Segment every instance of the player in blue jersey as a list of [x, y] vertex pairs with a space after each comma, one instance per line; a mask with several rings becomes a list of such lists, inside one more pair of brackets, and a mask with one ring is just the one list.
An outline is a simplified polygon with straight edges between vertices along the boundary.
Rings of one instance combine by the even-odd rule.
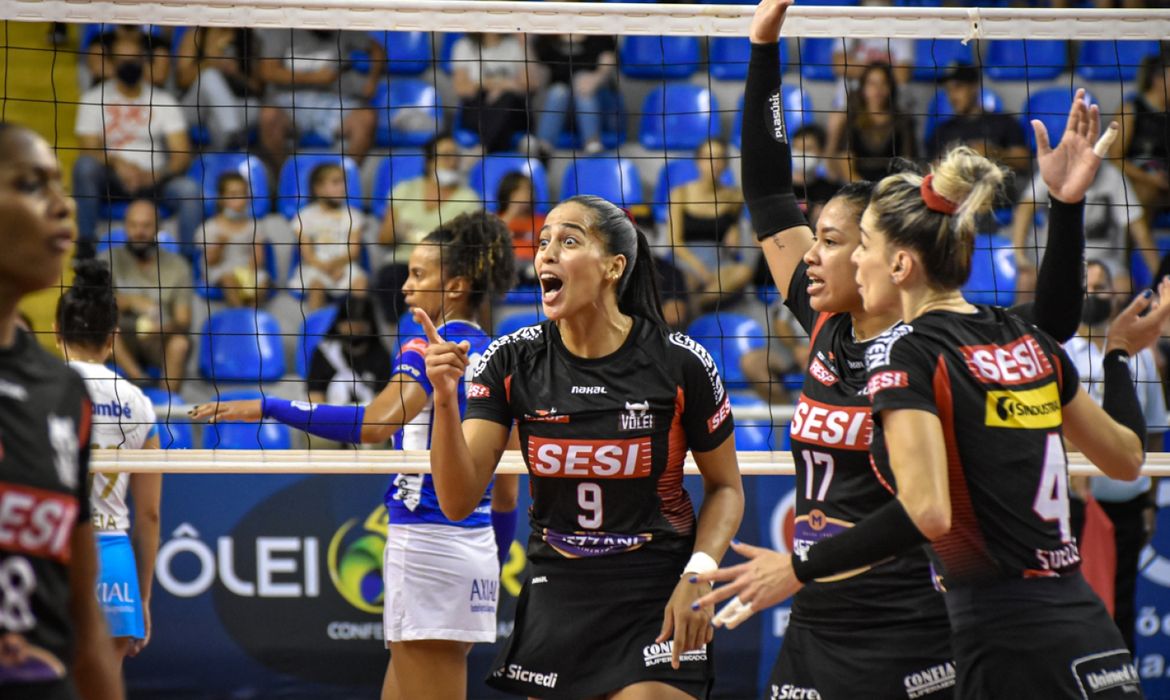
[[[439, 507], [430, 474], [396, 476], [385, 496], [389, 524], [384, 556], [384, 636], [392, 654], [382, 693], [383, 700], [405, 700], [413, 698], [460, 699], [467, 697], [466, 658], [473, 642], [495, 642], [499, 564], [506, 558], [516, 523], [517, 476], [503, 476], [487, 486], [470, 515], [455, 521], [446, 518]], [[443, 333], [467, 343], [469, 360], [483, 354], [491, 339], [475, 321], [484, 301], [508, 290], [513, 282], [515, 265], [510, 232], [495, 216], [480, 212], [460, 215], [429, 234], [412, 254], [403, 291], [407, 304], [439, 319]], [[346, 443], [379, 443], [395, 435], [396, 448], [430, 449], [433, 389], [425, 371], [426, 338], [414, 338], [403, 344], [394, 362], [391, 382], [367, 407], [319, 405], [277, 399], [209, 404], [195, 408], [194, 417], [222, 420], [275, 419], [315, 435]], [[465, 384], [461, 381], [457, 390], [460, 413], [466, 405]]]

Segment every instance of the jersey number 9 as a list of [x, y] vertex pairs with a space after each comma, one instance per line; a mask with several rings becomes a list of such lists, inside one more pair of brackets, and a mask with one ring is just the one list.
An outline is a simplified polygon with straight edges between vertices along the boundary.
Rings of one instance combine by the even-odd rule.
[[588, 529], [599, 529], [603, 522], [603, 515], [602, 492], [600, 485], [592, 482], [583, 482], [578, 485], [577, 494], [578, 505], [583, 512], [577, 516], [578, 524], [582, 527]]

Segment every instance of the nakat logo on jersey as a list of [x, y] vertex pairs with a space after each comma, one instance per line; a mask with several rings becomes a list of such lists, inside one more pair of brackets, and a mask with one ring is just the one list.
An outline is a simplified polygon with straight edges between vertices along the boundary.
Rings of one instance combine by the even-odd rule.
[[838, 377], [822, 363], [819, 358], [815, 358], [809, 367], [809, 371], [812, 376], [826, 386], [831, 386], [838, 381]]
[[607, 389], [603, 386], [571, 386], [571, 394], [590, 395], [603, 395], [607, 394]]
[[1060, 397], [1055, 382], [1051, 382], [1039, 388], [1022, 391], [988, 391], [986, 398], [986, 409], [985, 424], [990, 427], [1021, 429], [1031, 429], [1052, 428], [1060, 425], [1062, 420]]
[[538, 476], [564, 478], [643, 478], [650, 475], [652, 467], [651, 440], [649, 436], [627, 439], [597, 440], [575, 439], [555, 439], [533, 436], [528, 439], [528, 463], [533, 473]]
[[1046, 353], [1034, 337], [1029, 334], [1005, 345], [987, 345], [963, 346], [959, 349], [966, 361], [969, 370], [973, 376], [983, 382], [1009, 386], [1033, 382], [1044, 378], [1053, 374], [1053, 368]]

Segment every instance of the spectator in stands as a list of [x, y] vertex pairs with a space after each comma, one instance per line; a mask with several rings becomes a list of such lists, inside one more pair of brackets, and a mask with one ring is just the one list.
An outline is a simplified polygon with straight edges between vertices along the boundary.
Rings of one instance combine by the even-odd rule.
[[233, 307], [264, 303], [269, 282], [265, 266], [265, 240], [258, 223], [251, 215], [251, 191], [247, 180], [238, 173], [230, 172], [221, 176], [217, 184], [217, 214], [205, 222], [200, 239], [204, 246], [208, 281], [222, 289], [226, 303]]
[[328, 332], [316, 348], [310, 361], [307, 383], [308, 397], [311, 402], [338, 405], [368, 405], [387, 385], [392, 367], [392, 358], [384, 346], [379, 342], [373, 306], [369, 296], [346, 296], [337, 305], [338, 313]]
[[110, 248], [109, 255], [112, 278], [119, 311], [119, 331], [114, 337], [114, 361], [129, 380], [142, 381], [148, 377], [143, 365], [162, 368], [161, 385], [169, 392], [178, 394], [185, 374], [184, 370], [190, 347], [189, 333], [192, 316], [193, 283], [190, 264], [183, 256], [160, 249], [158, 243], [158, 218], [156, 206], [149, 200], [136, 200], [128, 206], [125, 218], [126, 245]]
[[349, 295], [362, 295], [367, 287], [367, 278], [361, 267], [361, 238], [364, 219], [361, 211], [348, 205], [345, 173], [340, 165], [328, 163], [316, 166], [310, 176], [310, 203], [299, 211], [293, 223], [300, 254], [300, 264], [291, 276], [294, 284], [300, 285], [306, 292], [309, 311], [323, 308], [329, 299]]
[[210, 146], [217, 150], [238, 150], [247, 145], [249, 128], [259, 112], [258, 97], [262, 94], [263, 86], [255, 66], [256, 47], [250, 29], [218, 27], [194, 27], [182, 36], [176, 58], [176, 86], [182, 93], [181, 99], [190, 122], [207, 128]]
[[116, 71], [119, 58], [114, 46], [117, 40], [143, 41], [148, 59], [145, 63], [145, 78], [148, 85], [165, 88], [170, 76], [170, 65], [171, 59], [169, 42], [170, 28], [153, 27], [149, 28], [141, 25], [112, 25], [110, 30], [102, 33], [86, 50], [85, 62], [90, 76], [90, 83], [83, 87], [88, 88], [107, 80], [117, 78]]
[[805, 202], [805, 211], [811, 225], [815, 226], [815, 221], [824, 205], [829, 201], [842, 185], [832, 178], [831, 170], [825, 158], [827, 134], [818, 124], [809, 122], [791, 135], [790, 141], [793, 163], [793, 186], [798, 198]]
[[1018, 120], [1006, 114], [985, 112], [981, 97], [981, 73], [976, 67], [965, 64], [952, 64], [940, 80], [943, 85], [954, 115], [937, 126], [926, 148], [926, 156], [933, 161], [954, 145], [966, 145], [982, 155], [1002, 163], [1018, 173], [1026, 173], [1030, 168], [1030, 155], [1025, 144], [1025, 134]]
[[538, 283], [533, 265], [539, 232], [544, 223], [545, 215], [536, 213], [534, 207], [535, 198], [533, 182], [525, 173], [516, 171], [507, 174], [501, 179], [497, 189], [496, 198], [500, 218], [504, 221], [513, 235], [512, 247], [517, 260], [517, 271], [520, 283], [533, 284]]
[[194, 254], [194, 237], [202, 218], [203, 207], [198, 186], [186, 174], [191, 159], [186, 122], [175, 98], [164, 90], [148, 85], [145, 76], [146, 46], [141, 32], [118, 33], [112, 45], [112, 53], [116, 61], [115, 80], [94, 87], [83, 95], [76, 114], [75, 130], [81, 151], [73, 169], [73, 189], [77, 204], [77, 220], [82, 249], [78, 255], [90, 254], [102, 205], [111, 200], [148, 199], [160, 202], [177, 213], [179, 237], [185, 253]]
[[836, 178], [845, 181], [867, 180], [876, 181], [888, 174], [890, 161], [894, 158], [914, 159], [916, 152], [916, 137], [913, 117], [898, 108], [898, 87], [889, 64], [873, 63], [866, 67], [861, 75], [859, 88], [850, 94], [845, 118], [830, 120], [827, 151], [834, 157], [831, 163]]
[[451, 220], [460, 214], [482, 209], [483, 203], [479, 195], [465, 184], [465, 174], [461, 171], [458, 145], [450, 135], [438, 135], [424, 146], [424, 171], [422, 175], [398, 184], [390, 194], [387, 214], [380, 227], [379, 243], [389, 249], [378, 272], [375, 290], [384, 317], [391, 323], [396, 323], [400, 314], [405, 310], [401, 289], [406, 279], [408, 261], [415, 247], [424, 237], [443, 223]]
[[616, 73], [617, 55], [616, 40], [610, 36], [561, 34], [557, 35], [538, 35], [533, 39], [532, 49], [540, 64], [540, 78], [538, 84], [543, 86], [544, 100], [538, 116], [536, 133], [542, 154], [547, 157], [554, 149], [568, 113], [576, 116], [577, 134], [585, 153], [592, 154], [602, 151], [601, 132], [603, 112], [599, 92], [610, 86]]
[[752, 277], [752, 269], [742, 262], [743, 239], [740, 224], [744, 207], [742, 194], [737, 187], [721, 182], [729, 165], [727, 145], [720, 140], [712, 139], [700, 145], [695, 154], [698, 179], [671, 189], [668, 224], [669, 238], [675, 264], [681, 267], [689, 282], [689, 286], [697, 295], [698, 306], [703, 309], [714, 306], [722, 299], [742, 291]]
[[456, 42], [452, 50], [451, 59], [454, 90], [459, 99], [462, 112], [459, 127], [478, 135], [484, 154], [511, 150], [515, 133], [528, 131], [528, 101], [529, 89], [528, 60], [524, 46], [517, 34], [468, 33]]
[[1114, 143], [1112, 157], [1121, 158], [1123, 171], [1133, 186], [1133, 195], [1143, 204], [1146, 223], [1151, 224], [1158, 213], [1170, 206], [1170, 115], [1168, 111], [1168, 92], [1170, 88], [1170, 51], [1164, 50], [1158, 55], [1147, 57], [1143, 62], [1139, 80], [1140, 91], [1125, 103], [1122, 112], [1121, 138]]
[[[260, 146], [270, 165], [277, 171], [287, 155], [290, 135], [299, 138], [310, 132], [323, 143], [332, 144], [339, 135], [343, 152], [361, 162], [373, 143], [376, 115], [369, 105], [381, 79], [386, 58], [384, 49], [368, 33], [352, 31], [293, 29], [271, 29], [258, 32], [260, 46], [259, 77], [267, 87], [264, 106], [260, 110]], [[355, 61], [355, 54], [359, 57], [364, 53], [368, 60]]]
[[[1133, 481], [1120, 481], [1104, 477], [1073, 477], [1071, 484], [1074, 497], [1081, 496], [1074, 504], [1074, 532], [1080, 537], [1084, 498], [1088, 490], [1112, 521], [1116, 547], [1114, 618], [1129, 648], [1134, 649], [1135, 611], [1135, 591], [1140, 553], [1152, 534], [1156, 510], [1150, 477], [1143, 477]], [[1077, 335], [1066, 343], [1065, 347], [1087, 392], [1098, 403], [1102, 401], [1106, 333], [1111, 321], [1123, 307], [1127, 297], [1116, 293], [1108, 266], [1090, 259], [1086, 272], [1087, 297], [1082, 311], [1082, 322]], [[1167, 411], [1153, 352], [1148, 347], [1128, 359], [1129, 367], [1146, 421], [1150, 451], [1160, 450], [1161, 436], [1167, 428]]]
[[[1152, 272], [1160, 267], [1157, 251], [1150, 232], [1142, 216], [1142, 209], [1133, 194], [1134, 190], [1128, 179], [1111, 161], [1105, 159], [1085, 197], [1085, 219], [1086, 257], [1097, 260], [1108, 268], [1114, 289], [1120, 294], [1128, 294], [1132, 287], [1129, 269], [1128, 245], [1139, 251], [1148, 269]], [[1012, 220], [1012, 247], [1016, 251], [1017, 273], [1016, 285], [1018, 296], [1017, 302], [1030, 299], [1030, 293], [1034, 290], [1038, 251], [1042, 249], [1047, 231], [1047, 221], [1036, 225], [1036, 202], [1047, 202], [1048, 190], [1038, 173], [1030, 186], [1023, 191]]]

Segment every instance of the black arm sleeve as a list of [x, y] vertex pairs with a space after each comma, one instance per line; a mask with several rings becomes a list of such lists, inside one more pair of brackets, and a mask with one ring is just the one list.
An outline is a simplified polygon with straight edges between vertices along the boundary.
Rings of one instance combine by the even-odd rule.
[[1034, 303], [1020, 305], [1011, 309], [1016, 315], [1032, 323], [1062, 343], [1074, 336], [1081, 321], [1081, 312], [1085, 293], [1084, 278], [1085, 235], [1084, 230], [1084, 201], [1069, 205], [1051, 198], [1050, 205], [1048, 236], [1040, 268], [1037, 274], [1036, 294]]
[[745, 200], [758, 238], [762, 240], [783, 230], [808, 224], [793, 192], [791, 151], [788, 141], [781, 96], [779, 47], [777, 43], [752, 45], [745, 91], [742, 136], [741, 178]]
[[1104, 385], [1102, 407], [1112, 418], [1134, 432], [1144, 447], [1146, 441], [1147, 429], [1144, 416], [1128, 366], [1128, 356], [1123, 350], [1113, 350], [1105, 355], [1103, 362]]
[[856, 525], [836, 535], [820, 541], [792, 558], [793, 573], [803, 584], [815, 579], [835, 575], [869, 565], [903, 553], [928, 541], [914, 523], [899, 500], [895, 498]]

